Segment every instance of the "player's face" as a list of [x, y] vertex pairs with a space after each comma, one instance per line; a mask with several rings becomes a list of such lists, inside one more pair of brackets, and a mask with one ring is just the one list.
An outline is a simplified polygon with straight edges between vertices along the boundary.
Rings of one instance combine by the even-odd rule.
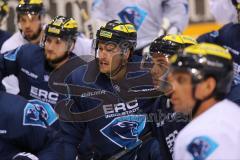
[[19, 27], [22, 31], [22, 34], [23, 32], [25, 38], [30, 41], [35, 39], [38, 38], [40, 33], [39, 33], [41, 29], [41, 20], [39, 16], [40, 15], [24, 14], [22, 15], [20, 15], [18, 23], [19, 23]]
[[195, 104], [195, 100], [193, 99], [192, 86], [192, 79], [190, 74], [186, 72], [171, 72], [168, 77], [168, 79], [173, 88], [172, 91], [171, 97], [171, 101], [173, 105], [175, 111], [178, 112], [187, 113], [185, 114], [191, 113], [192, 109]]
[[153, 82], [153, 84], [155, 88], [159, 88], [159, 86], [161, 82], [163, 79], [163, 75], [166, 73], [169, 66], [168, 58], [166, 56], [157, 54], [153, 54], [151, 59], [152, 61], [152, 66], [151, 71]]
[[45, 45], [45, 54], [46, 60], [50, 62], [55, 61], [60, 58], [66, 56], [64, 55], [69, 53], [67, 53], [68, 49], [68, 42], [66, 40], [56, 37], [51, 36], [47, 36], [46, 38]]
[[121, 51], [120, 47], [117, 45], [113, 43], [107, 43], [109, 44], [103, 43], [99, 43], [98, 49], [99, 65], [99, 69], [101, 73], [105, 73], [108, 74], [113, 73], [111, 72], [115, 70], [121, 65], [122, 61], [122, 55], [120, 55]]

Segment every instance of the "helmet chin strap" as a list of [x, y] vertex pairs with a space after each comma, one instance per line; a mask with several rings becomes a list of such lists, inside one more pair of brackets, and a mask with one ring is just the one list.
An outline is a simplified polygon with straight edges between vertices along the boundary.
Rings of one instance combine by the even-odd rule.
[[118, 66], [115, 70], [110, 73], [106, 73], [107, 76], [110, 77], [115, 77], [123, 68], [126, 64], [127, 63], [124, 63], [123, 53], [122, 55], [121, 53], [121, 62], [119, 66], [118, 64]]
[[195, 104], [193, 107], [192, 112], [192, 117], [194, 117], [199, 109], [201, 105], [203, 102], [203, 101], [196, 98], [196, 93], [195, 95], [196, 91], [196, 85], [193, 85], [192, 92], [192, 96], [196, 103]]
[[124, 59], [124, 53], [128, 52], [127, 51], [127, 49], [123, 49], [121, 52], [120, 57], [121, 55], [121, 61], [119, 66], [118, 64], [118, 66], [115, 70], [110, 73], [106, 73], [107, 76], [110, 77], [115, 77], [126, 65], [126, 63]]
[[213, 97], [214, 91], [209, 95], [203, 99], [201, 100], [196, 97], [196, 85], [198, 84], [193, 84], [192, 92], [192, 96], [193, 98], [196, 102], [194, 106], [193, 105], [192, 113], [192, 117], [195, 117], [197, 112], [202, 104], [204, 102]]

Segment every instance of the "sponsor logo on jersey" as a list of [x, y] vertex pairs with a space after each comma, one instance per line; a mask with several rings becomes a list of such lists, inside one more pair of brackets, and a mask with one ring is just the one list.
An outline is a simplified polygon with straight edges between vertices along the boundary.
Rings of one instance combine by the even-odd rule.
[[92, 96], [105, 94], [107, 92], [104, 90], [100, 90], [98, 91], [88, 92], [81, 94], [81, 97], [91, 97]]
[[45, 90], [32, 86], [31, 87], [30, 92], [30, 96], [32, 97], [48, 103], [55, 104], [56, 104], [57, 100], [58, 102], [59, 95], [58, 93], [52, 92]]
[[103, 105], [103, 109], [105, 114], [105, 118], [110, 118], [119, 116], [123, 116], [131, 114], [136, 112], [140, 109], [139, 108], [137, 100], [134, 100], [124, 103], [109, 104]]
[[110, 123], [100, 130], [103, 135], [109, 139], [109, 140], [117, 145], [126, 149], [130, 149], [141, 143], [141, 141], [139, 138], [140, 133], [144, 130], [146, 122], [146, 118], [145, 115], [128, 115], [130, 116], [126, 116], [118, 117], [111, 121]]
[[217, 149], [218, 145], [214, 140], [209, 137], [205, 136], [201, 136], [194, 138], [190, 144], [187, 147], [188, 152], [192, 155], [194, 160], [204, 160], [208, 157]]
[[23, 68], [21, 68], [21, 71], [27, 75], [35, 79], [39, 78], [38, 77], [37, 75]]
[[123, 9], [123, 10], [118, 13], [118, 15], [123, 23], [124, 22], [135, 24], [134, 25], [137, 30], [138, 30], [141, 26], [147, 15], [147, 12], [138, 6], [130, 6]]
[[24, 109], [23, 124], [24, 125], [39, 126], [45, 128], [51, 125], [58, 119], [56, 114], [54, 110], [50, 104], [48, 103], [43, 102], [39, 100], [30, 100], [27, 104]]

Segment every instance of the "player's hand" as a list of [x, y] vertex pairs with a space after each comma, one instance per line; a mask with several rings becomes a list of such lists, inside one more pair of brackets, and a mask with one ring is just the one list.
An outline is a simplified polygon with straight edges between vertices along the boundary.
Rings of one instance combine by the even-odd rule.
[[23, 152], [21, 152], [17, 154], [11, 159], [14, 160], [39, 160], [39, 158], [33, 154], [31, 153]]
[[160, 30], [158, 34], [158, 36], [170, 34], [179, 34], [180, 32], [178, 28], [176, 26], [172, 25], [168, 19], [164, 17], [162, 21], [161, 29]]

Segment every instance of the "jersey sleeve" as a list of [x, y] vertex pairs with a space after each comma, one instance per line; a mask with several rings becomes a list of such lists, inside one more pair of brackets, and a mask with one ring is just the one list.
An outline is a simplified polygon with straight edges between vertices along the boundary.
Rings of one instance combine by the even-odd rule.
[[2, 78], [11, 74], [17, 75], [18, 71], [18, 55], [22, 53], [21, 47], [19, 47], [15, 49], [7, 52], [5, 53], [0, 55], [0, 77], [2, 80]]
[[[79, 122], [72, 117], [67, 117], [72, 119], [65, 120], [61, 114], [61, 113], [66, 114], [66, 111], [59, 111], [59, 120], [61, 133], [62, 141], [62, 146], [60, 149], [62, 150], [59, 150], [62, 154], [63, 159], [70, 160], [75, 159], [75, 158], [77, 155], [78, 151], [78, 147], [83, 139], [85, 132], [87, 128], [87, 124], [84, 122]], [[69, 94], [70, 95], [67, 95], [72, 101], [73, 102], [70, 108], [66, 110], [73, 112], [71, 113], [78, 113], [84, 111], [84, 109], [81, 102], [81, 98], [77, 96], [73, 96]], [[72, 84], [73, 80], [72, 74], [65, 79], [65, 83], [70, 84]], [[56, 109], [57, 105], [55, 108]]]
[[[46, 126], [41, 120], [38, 110], [40, 111], [41, 106], [36, 106], [19, 96], [8, 94], [2, 94], [1, 105], [2, 103], [1, 110], [2, 115], [1, 117], [1, 128], [5, 129], [5, 133], [1, 135], [0, 140], [0, 155], [1, 159], [5, 159], [2, 157], [6, 157], [6, 159], [12, 159], [12, 157], [22, 152], [29, 153], [37, 156], [37, 157], [41, 156], [45, 157], [51, 157], [50, 160], [59, 160], [59, 156], [56, 151], [57, 147], [60, 143], [61, 138], [56, 131]], [[43, 114], [46, 118], [50, 116], [47, 112], [42, 112]], [[3, 121], [8, 121], [6, 123], [2, 122]], [[46, 158], [44, 158], [44, 160], [49, 160]]]
[[[235, 139], [229, 134], [223, 131], [220, 131], [216, 129], [216, 132], [212, 131], [207, 133], [207, 132], [199, 134], [200, 133], [195, 133], [186, 135], [182, 135], [178, 137], [177, 138], [174, 149], [174, 157], [176, 160], [183, 159], [202, 159], [206, 160], [217, 159], [239, 159], [239, 154], [237, 140], [233, 140]], [[238, 138], [240, 137], [235, 137]]]
[[62, 140], [60, 134], [58, 132], [51, 130], [53, 131], [49, 131], [49, 133], [45, 135], [44, 139], [41, 139], [46, 143], [42, 146], [44, 147], [37, 153], [37, 157], [41, 160], [58, 160], [62, 158], [61, 152], [59, 152], [62, 146]]
[[16, 148], [16, 147], [12, 145], [8, 142], [2, 139], [0, 141], [0, 152], [1, 150], [0, 155], [1, 159], [5, 160], [12, 159], [16, 154], [20, 152], [20, 150]]
[[222, 41], [224, 36], [222, 35], [225, 35], [228, 31], [229, 27], [231, 27], [232, 23], [228, 23], [230, 24], [225, 25], [221, 28], [218, 30], [206, 33], [202, 35], [201, 35], [197, 38], [197, 42], [200, 43], [205, 42], [212, 43], [216, 44], [221, 45], [221, 41]]
[[[22, 128], [18, 128], [22, 131], [22, 134], [18, 136], [17, 144], [20, 144], [19, 148], [23, 148], [20, 146], [26, 146], [30, 149], [25, 151], [26, 152], [30, 152], [35, 155], [41, 160], [41, 159], [48, 160], [56, 160], [60, 159], [59, 155], [58, 150], [61, 146], [61, 138], [59, 133], [54, 129], [46, 125], [46, 120], [47, 121], [52, 118], [51, 112], [46, 109], [42, 106], [30, 101], [29, 101], [24, 108], [22, 122], [18, 124], [22, 124]], [[41, 119], [45, 119], [45, 123], [43, 120]]]
[[[63, 154], [64, 159], [74, 159], [77, 155], [77, 148], [80, 143], [82, 140], [85, 133], [86, 128], [86, 124], [82, 122], [73, 122], [75, 121], [69, 122], [65, 122], [60, 119], [60, 123], [61, 133], [62, 138], [63, 138], [61, 151]], [[73, 110], [78, 106], [76, 104], [72, 106]], [[76, 111], [77, 110], [73, 111], [76, 112]]]
[[197, 42], [199, 43], [206, 42], [211, 43], [215, 43], [215, 45], [218, 40], [219, 35], [219, 31], [213, 31], [202, 35], [197, 38]]
[[185, 135], [181, 134], [181, 135], [177, 137], [174, 148], [174, 159], [178, 160], [187, 159], [205, 159], [203, 160], [212, 159], [216, 159], [212, 157], [219, 148], [219, 142], [214, 137], [207, 134], [196, 134], [192, 133], [192, 134]]

